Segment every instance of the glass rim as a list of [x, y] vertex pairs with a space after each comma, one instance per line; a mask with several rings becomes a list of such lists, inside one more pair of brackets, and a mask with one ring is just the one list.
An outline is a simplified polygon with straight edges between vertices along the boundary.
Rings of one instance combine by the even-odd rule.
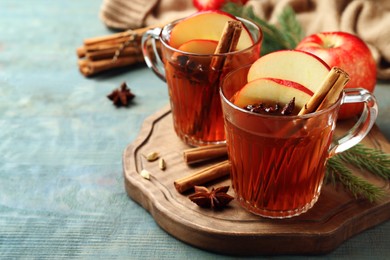
[[[167, 28], [171, 27], [175, 25], [186, 18], [184, 18], [178, 19], [164, 26], [161, 30], [159, 37], [160, 40], [164, 46], [172, 51], [181, 53], [187, 55], [201, 57], [220, 56], [224, 56], [242, 53], [247, 51], [254, 47], [255, 46], [262, 43], [264, 35], [262, 29], [255, 23], [249, 20], [239, 17], [233, 16], [236, 18], [255, 27], [258, 30], [259, 34], [258, 40], [254, 41], [252, 45], [244, 49], [226, 53], [218, 54], [201, 54], [182, 51], [171, 46], [162, 37], [163, 32], [167, 30]], [[250, 32], [249, 28], [248, 31]]]
[[291, 120], [304, 119], [308, 119], [319, 116], [328, 112], [334, 109], [341, 104], [341, 100], [342, 101], [345, 94], [343, 90], [337, 100], [330, 106], [319, 111], [312, 112], [304, 115], [278, 115], [254, 113], [238, 106], [231, 102], [225, 95], [223, 90], [223, 86], [226, 81], [234, 74], [238, 71], [247, 68], [251, 66], [250, 64], [238, 68], [228, 73], [222, 81], [219, 90], [220, 96], [223, 100], [227, 104], [234, 109], [239, 111], [242, 113], [252, 116], [263, 118], [270, 118], [280, 120]]

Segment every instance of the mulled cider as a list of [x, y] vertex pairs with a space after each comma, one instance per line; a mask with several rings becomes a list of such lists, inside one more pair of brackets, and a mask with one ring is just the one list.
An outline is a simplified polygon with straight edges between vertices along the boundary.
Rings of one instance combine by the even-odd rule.
[[[256, 25], [243, 19], [239, 19], [222, 12], [202, 12], [165, 26], [158, 35], [151, 35], [161, 41], [161, 54], [164, 72], [156, 71], [166, 80], [169, 94], [175, 132], [187, 144], [195, 146], [225, 142], [225, 136], [223, 119], [219, 94], [220, 81], [231, 71], [241, 66], [252, 63], [259, 58], [262, 36], [260, 28]], [[240, 24], [239, 34], [233, 27], [226, 29], [231, 22]], [[156, 69], [155, 64], [151, 63], [151, 68]]]
[[227, 139], [229, 143], [229, 154], [232, 165], [231, 177], [233, 189], [239, 195], [238, 199], [243, 206], [253, 212], [264, 216], [280, 217], [297, 215], [306, 211], [317, 201], [320, 191], [325, 171], [325, 163], [328, 156], [328, 148], [333, 134], [334, 122], [333, 118], [337, 115], [337, 108], [332, 111], [319, 116], [315, 120], [301, 119], [288, 120], [284, 118], [276, 119], [266, 115], [258, 116], [255, 120], [251, 115], [243, 117], [233, 113], [246, 113], [242, 111], [231, 111], [230, 118], [242, 117], [238, 119], [226, 120]]
[[[285, 218], [299, 215], [305, 212], [313, 206], [319, 197], [324, 177], [327, 159], [331, 156], [349, 148], [361, 140], [368, 132], [375, 120], [377, 108], [372, 95], [369, 102], [364, 101], [362, 93], [342, 92], [342, 88], [331, 105], [320, 110], [302, 115], [298, 115], [302, 109], [317, 92], [302, 86], [305, 80], [294, 74], [282, 72], [279, 79], [268, 77], [252, 78], [254, 73], [264, 73], [260, 71], [253, 71], [253, 67], [259, 66], [256, 62], [252, 65], [243, 67], [231, 73], [223, 80], [220, 92], [227, 136], [228, 152], [232, 167], [231, 172], [232, 185], [239, 203], [250, 212], [269, 218]], [[340, 104], [349, 102], [352, 96], [361, 102], [366, 103], [366, 114], [361, 121], [356, 124], [358, 131], [349, 131], [347, 136], [332, 142]], [[291, 77], [296, 77], [296, 81], [291, 81]], [[276, 62], [283, 67], [283, 62]], [[303, 70], [305, 66], [298, 64]], [[291, 54], [286, 52], [285, 57]], [[329, 69], [325, 68], [330, 74]]]

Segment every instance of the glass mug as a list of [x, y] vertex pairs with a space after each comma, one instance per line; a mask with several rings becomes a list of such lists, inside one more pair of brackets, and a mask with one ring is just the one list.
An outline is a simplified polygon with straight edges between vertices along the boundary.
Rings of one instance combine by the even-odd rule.
[[[196, 54], [181, 51], [169, 45], [170, 35], [171, 31], [181, 20], [176, 21], [162, 28], [156, 28], [148, 31], [143, 35], [142, 42], [143, 55], [146, 63], [155, 73], [161, 79], [167, 82], [174, 127], [176, 134], [186, 143], [192, 146], [198, 146], [225, 142], [225, 134], [219, 92], [220, 81], [226, 74], [235, 69], [247, 64], [251, 64], [260, 57], [260, 49], [263, 35], [260, 28], [255, 24], [244, 19], [238, 18], [246, 27], [250, 33], [253, 39], [253, 45], [245, 49], [224, 54]], [[218, 70], [212, 69], [210, 65], [212, 58], [224, 58], [225, 64], [222, 69]], [[159, 44], [161, 53], [158, 52], [157, 44]]]
[[[246, 66], [231, 73], [223, 80], [220, 92], [227, 136], [228, 155], [232, 165], [231, 176], [232, 185], [239, 203], [250, 212], [264, 217], [275, 218], [285, 218], [299, 215], [310, 209], [316, 202], [319, 196], [325, 173], [327, 159], [336, 154], [346, 150], [357, 144], [368, 134], [376, 119], [378, 110], [375, 97], [364, 89], [345, 89], [336, 103], [330, 107], [317, 112], [301, 116], [276, 116], [252, 113], [236, 106], [232, 102], [235, 93], [247, 83], [246, 78], [250, 66]], [[365, 108], [356, 124], [341, 138], [332, 141], [339, 109], [342, 104], [364, 102]]]

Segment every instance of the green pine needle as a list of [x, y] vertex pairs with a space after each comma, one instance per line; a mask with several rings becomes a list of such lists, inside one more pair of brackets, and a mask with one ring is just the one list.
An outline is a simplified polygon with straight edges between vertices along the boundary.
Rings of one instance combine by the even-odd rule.
[[303, 38], [304, 34], [301, 26], [297, 20], [295, 14], [294, 10], [289, 6], [286, 6], [278, 18], [278, 21], [282, 32], [283, 31], [284, 32], [283, 36], [285, 40], [286, 44], [288, 44], [288, 49], [294, 49]]
[[349, 163], [362, 170], [366, 170], [370, 172], [375, 175], [387, 180], [390, 180], [390, 155], [383, 152], [379, 150], [367, 148], [360, 144], [359, 144], [340, 154], [337, 156], [346, 163]]
[[337, 181], [341, 183], [346, 189], [350, 191], [355, 198], [364, 198], [371, 202], [376, 202], [382, 199], [387, 194], [384, 190], [372, 184], [361, 178], [354, 175], [351, 171], [340, 158], [334, 157], [329, 159], [327, 165], [326, 180], [333, 182]]
[[278, 23], [280, 24], [274, 25], [270, 24], [259, 17], [254, 13], [252, 6], [243, 6], [239, 4], [231, 3], [227, 3], [223, 8], [224, 11], [236, 16], [251, 20], [256, 23], [260, 26], [263, 32], [263, 41], [261, 51], [262, 55], [279, 50], [288, 49], [294, 49], [299, 42], [303, 39], [304, 35], [302, 28], [296, 18], [294, 10], [289, 6], [286, 7], [278, 17]]

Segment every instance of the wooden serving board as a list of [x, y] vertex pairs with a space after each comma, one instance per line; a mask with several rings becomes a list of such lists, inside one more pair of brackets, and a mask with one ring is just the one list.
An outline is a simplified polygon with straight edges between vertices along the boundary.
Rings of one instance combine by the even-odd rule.
[[[188, 148], [174, 133], [169, 105], [150, 117], [145, 122], [137, 139], [124, 150], [123, 161], [125, 188], [129, 196], [147, 210], [164, 230], [180, 240], [197, 247], [207, 250], [225, 254], [238, 255], [281, 254], [320, 254], [332, 251], [349, 238], [367, 229], [390, 219], [390, 196], [377, 204], [371, 204], [364, 200], [356, 200], [343, 189], [330, 184], [323, 187], [319, 200], [311, 210], [297, 217], [281, 220], [266, 219], [249, 213], [240, 207], [234, 199], [229, 207], [221, 211], [215, 211], [211, 209], [202, 209], [188, 199], [188, 194], [181, 194], [176, 191], [173, 184], [175, 180], [199, 170], [207, 164], [190, 167], [185, 164], [182, 157], [182, 151]], [[363, 142], [368, 146], [380, 149], [388, 153], [390, 144], [375, 126]], [[167, 167], [165, 171], [160, 170], [157, 161], [149, 162], [142, 156], [154, 151], [159, 152], [166, 162]], [[355, 173], [385, 188], [390, 195], [389, 182], [377, 179], [371, 175], [354, 169]], [[226, 185], [230, 185], [230, 180], [226, 178], [209, 184], [208, 187]], [[150, 180], [145, 179], [139, 174], [142, 169], [148, 170], [151, 174]], [[348, 127], [348, 123], [338, 124], [338, 132]], [[228, 193], [234, 196], [234, 192], [231, 188]]]

